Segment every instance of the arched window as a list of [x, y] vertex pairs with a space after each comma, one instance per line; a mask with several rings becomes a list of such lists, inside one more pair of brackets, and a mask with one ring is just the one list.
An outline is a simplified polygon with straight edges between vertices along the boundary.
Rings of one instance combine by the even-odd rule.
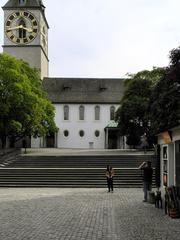
[[100, 120], [100, 107], [99, 106], [95, 106], [95, 120]]
[[112, 106], [110, 108], [110, 120], [114, 120], [115, 118], [115, 108], [116, 107]]
[[66, 105], [64, 107], [64, 120], [69, 120], [69, 107], [70, 106]]
[[[26, 30], [22, 28], [19, 28], [19, 38], [26, 38]], [[23, 19], [22, 18], [19, 22], [19, 26], [27, 27], [26, 26], [26, 25]]]
[[84, 114], [85, 110], [84, 106], [81, 105], [79, 108], [79, 120], [84, 120]]

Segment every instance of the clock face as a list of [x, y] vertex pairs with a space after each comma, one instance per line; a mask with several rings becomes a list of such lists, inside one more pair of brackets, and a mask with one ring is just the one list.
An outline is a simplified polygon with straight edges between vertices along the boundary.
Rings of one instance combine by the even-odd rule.
[[38, 24], [37, 20], [33, 14], [27, 11], [16, 11], [9, 15], [5, 23], [5, 31], [6, 35], [9, 39], [11, 41], [14, 43], [19, 44], [27, 44], [35, 39], [38, 33]]

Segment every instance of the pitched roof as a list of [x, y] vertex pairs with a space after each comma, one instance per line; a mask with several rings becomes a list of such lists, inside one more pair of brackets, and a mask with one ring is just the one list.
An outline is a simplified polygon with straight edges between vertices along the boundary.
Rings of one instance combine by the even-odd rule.
[[26, 8], [24, 7], [33, 8], [39, 8], [43, 9], [45, 8], [42, 2], [42, 0], [25, 0], [25, 3], [21, 5], [20, 6], [19, 0], [9, 0], [3, 7], [3, 9], [12, 8]]
[[48, 92], [48, 96], [50, 100], [54, 103], [94, 103], [119, 104], [124, 92], [124, 79], [97, 78], [44, 78], [43, 85], [44, 89]]

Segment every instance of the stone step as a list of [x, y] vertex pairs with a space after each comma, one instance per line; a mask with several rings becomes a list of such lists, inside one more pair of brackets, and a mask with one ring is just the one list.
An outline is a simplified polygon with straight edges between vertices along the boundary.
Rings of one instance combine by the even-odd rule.
[[138, 167], [142, 161], [147, 160], [151, 160], [154, 164], [154, 156], [152, 155], [142, 155], [138, 156], [126, 155], [125, 156], [121, 155], [119, 156], [24, 156], [19, 158], [19, 159], [14, 162], [7, 164], [6, 167], [16, 167], [14, 168], [21, 167], [71, 167], [69, 166], [77, 167], [87, 167], [85, 168], [94, 167], [104, 167], [109, 164], [110, 165], [111, 165], [115, 168], [122, 167], [126, 168], [127, 167]]
[[[107, 164], [112, 165], [115, 170], [114, 185], [116, 187], [142, 187], [142, 171], [137, 168], [143, 160], [150, 159], [155, 160], [154, 155], [136, 156], [131, 155], [121, 156], [106, 156], [101, 156], [32, 156], [22, 156], [0, 168], [0, 187], [79, 187], [101, 187], [106, 188], [107, 184], [105, 174]], [[155, 182], [155, 177], [153, 177], [153, 185]]]

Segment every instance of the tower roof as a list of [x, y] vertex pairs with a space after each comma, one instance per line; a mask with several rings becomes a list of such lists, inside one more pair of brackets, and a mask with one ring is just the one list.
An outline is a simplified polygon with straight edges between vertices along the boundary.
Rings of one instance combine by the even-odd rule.
[[36, 8], [44, 10], [45, 7], [44, 6], [42, 0], [24, 0], [24, 3], [19, 3], [22, 1], [16, 0], [9, 0], [3, 7], [3, 9], [20, 8]]

